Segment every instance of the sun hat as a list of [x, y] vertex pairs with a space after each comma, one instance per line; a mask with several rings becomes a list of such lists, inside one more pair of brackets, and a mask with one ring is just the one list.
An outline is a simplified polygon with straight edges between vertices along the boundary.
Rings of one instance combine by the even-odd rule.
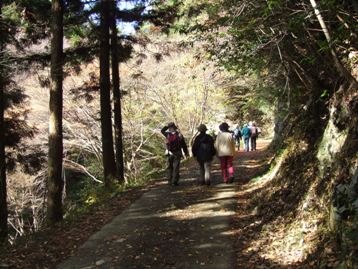
[[174, 122], [169, 122], [167, 126], [169, 127], [167, 128], [172, 128], [177, 129], [177, 127]]
[[228, 131], [229, 129], [229, 125], [225, 122], [223, 122], [223, 123], [219, 125], [219, 129], [222, 131]]

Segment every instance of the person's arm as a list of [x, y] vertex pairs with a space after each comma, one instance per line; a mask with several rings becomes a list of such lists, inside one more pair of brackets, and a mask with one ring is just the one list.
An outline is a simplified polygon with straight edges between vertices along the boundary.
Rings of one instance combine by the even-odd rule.
[[210, 136], [209, 135], [210, 139], [210, 142], [212, 154], [212, 156], [215, 156], [216, 155], [216, 151], [214, 143], [215, 143], [214, 139]]
[[231, 151], [234, 155], [235, 151], [235, 143], [233, 139], [231, 138], [229, 141], [231, 149]]
[[181, 146], [186, 156], [189, 157], [189, 153], [185, 140], [183, 136], [181, 134], [181, 139], [182, 137], [181, 142]]
[[196, 157], [196, 153], [198, 145], [198, 137], [196, 137], [193, 144], [192, 149], [192, 153], [194, 157]]
[[167, 131], [168, 130], [168, 126], [164, 126], [161, 130], [161, 132], [166, 138], [167, 136], [166, 130]]
[[214, 144], [214, 148], [215, 148], [217, 152], [218, 148], [218, 136], [220, 135], [216, 136]]

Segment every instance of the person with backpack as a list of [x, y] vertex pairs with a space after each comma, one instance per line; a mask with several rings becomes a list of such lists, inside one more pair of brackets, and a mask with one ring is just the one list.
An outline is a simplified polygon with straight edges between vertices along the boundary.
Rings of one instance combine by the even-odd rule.
[[244, 141], [244, 149], [247, 153], [249, 150], [249, 144], [251, 132], [250, 129], [246, 123], [241, 131], [242, 136]]
[[250, 134], [251, 132], [250, 139], [251, 151], [256, 151], [256, 142], [258, 134], [258, 129], [257, 131], [256, 123], [254, 122], [252, 122], [249, 128], [250, 128]]
[[235, 129], [233, 131], [233, 136], [235, 141], [236, 147], [237, 145], [237, 150], [240, 151], [240, 141], [242, 137], [241, 132], [241, 130], [239, 124], [237, 124]]
[[233, 157], [235, 153], [235, 145], [233, 137], [231, 132], [229, 132], [229, 125], [225, 122], [219, 125], [220, 131], [217, 136], [215, 143], [215, 147], [217, 152], [217, 154], [220, 160], [223, 179], [224, 183], [232, 183], [234, 179]]
[[216, 152], [214, 145], [214, 140], [211, 135], [206, 134], [207, 128], [203, 123], [198, 126], [199, 135], [195, 139], [193, 144], [192, 149], [193, 156], [197, 159], [200, 169], [200, 178], [198, 183], [201, 185], [207, 184], [209, 187], [210, 183], [211, 163]]
[[188, 157], [189, 155], [188, 149], [183, 136], [178, 130], [177, 126], [173, 122], [169, 122], [167, 126], [165, 126], [161, 129], [161, 133], [166, 137], [166, 153], [168, 161], [167, 172], [168, 185], [178, 185], [179, 177], [180, 161], [183, 156], [181, 151], [183, 150], [185, 155]]

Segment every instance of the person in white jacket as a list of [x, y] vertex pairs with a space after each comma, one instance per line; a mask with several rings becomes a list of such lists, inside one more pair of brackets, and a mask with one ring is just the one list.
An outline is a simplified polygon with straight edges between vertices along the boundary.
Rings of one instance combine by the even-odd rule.
[[216, 138], [215, 145], [216, 150], [218, 156], [220, 160], [223, 179], [224, 183], [232, 183], [234, 179], [233, 159], [235, 152], [235, 144], [234, 139], [231, 132], [229, 132], [229, 125], [225, 122], [219, 125], [220, 131]]

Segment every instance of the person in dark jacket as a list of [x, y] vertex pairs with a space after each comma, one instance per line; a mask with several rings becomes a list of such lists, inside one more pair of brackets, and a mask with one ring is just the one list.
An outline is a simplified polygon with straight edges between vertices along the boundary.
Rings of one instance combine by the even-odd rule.
[[241, 130], [239, 124], [237, 124], [235, 129], [233, 131], [233, 136], [235, 141], [236, 147], [237, 145], [237, 150], [240, 151], [240, 141], [242, 137]]
[[214, 145], [214, 139], [210, 135], [206, 134], [207, 128], [203, 123], [198, 126], [198, 130], [200, 133], [195, 139], [193, 144], [192, 149], [193, 156], [197, 159], [200, 169], [200, 175], [199, 184], [202, 185], [207, 184], [205, 185], [210, 185], [211, 162], [216, 153]]
[[188, 157], [189, 155], [188, 149], [183, 136], [178, 130], [177, 126], [173, 122], [169, 122], [167, 126], [165, 126], [161, 129], [161, 133], [167, 138], [166, 145], [167, 149], [166, 150], [167, 159], [168, 159], [167, 173], [168, 185], [178, 185], [180, 174], [179, 175], [180, 167], [180, 161], [183, 156], [182, 151], [183, 150], [185, 155]]

